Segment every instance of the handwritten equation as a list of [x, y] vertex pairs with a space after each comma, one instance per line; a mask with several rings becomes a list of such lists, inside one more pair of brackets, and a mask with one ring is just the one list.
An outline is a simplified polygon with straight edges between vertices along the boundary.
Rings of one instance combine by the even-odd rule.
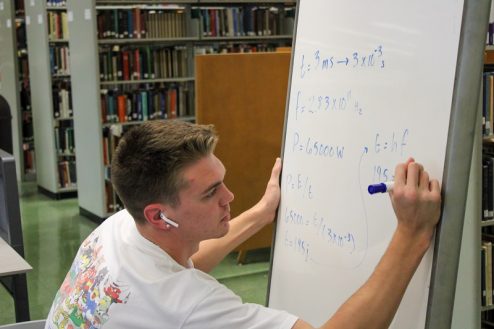
[[[314, 241], [312, 237], [312, 243], [306, 238], [304, 233], [312, 233], [311, 235], [317, 237], [319, 241], [330, 247], [339, 249], [348, 254], [352, 254], [356, 249], [356, 241], [354, 233], [350, 232], [340, 232], [325, 218], [314, 212], [312, 216], [308, 217], [300, 211], [286, 207], [284, 211], [284, 221], [287, 226], [284, 236], [284, 246], [287, 247], [296, 254], [303, 257], [304, 261], [313, 261], [319, 264], [319, 260], [315, 259], [311, 252], [311, 246]], [[298, 227], [298, 229], [290, 229], [290, 226]], [[302, 230], [305, 226], [306, 231]]]
[[327, 142], [318, 140], [310, 136], [304, 136], [298, 132], [293, 133], [292, 146], [292, 152], [300, 152], [306, 155], [316, 157], [325, 158], [344, 159], [345, 147], [342, 145], [331, 144]]
[[311, 178], [307, 175], [304, 175], [299, 173], [295, 174], [290, 173], [286, 175], [285, 188], [286, 192], [292, 191], [296, 193], [300, 197], [303, 199], [306, 198], [310, 200], [314, 198], [313, 186]]
[[352, 91], [351, 90], [341, 95], [331, 95], [327, 94], [321, 95], [306, 93], [297, 90], [296, 96], [295, 113], [295, 118], [297, 121], [299, 117], [303, 115], [314, 115], [327, 113], [327, 114], [339, 112], [345, 112], [363, 116], [364, 111], [358, 100], [352, 98]]
[[318, 49], [315, 50], [310, 56], [303, 53], [300, 56], [300, 62], [298, 67], [300, 79], [305, 79], [317, 73], [331, 72], [330, 71], [338, 68], [353, 69], [368, 69], [370, 68], [385, 69], [385, 63], [383, 49], [383, 45], [379, 45], [369, 51], [355, 51], [351, 53], [341, 55], [325, 53]]

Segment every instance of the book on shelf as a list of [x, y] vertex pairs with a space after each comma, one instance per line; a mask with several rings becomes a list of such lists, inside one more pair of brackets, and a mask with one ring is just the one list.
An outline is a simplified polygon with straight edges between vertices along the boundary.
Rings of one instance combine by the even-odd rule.
[[[272, 52], [276, 51], [280, 47], [280, 43], [249, 43], [249, 44], [234, 42], [227, 43], [218, 43], [214, 44], [206, 45], [195, 46], [194, 51], [196, 55], [214, 54], [225, 53], [244, 53], [267, 52]], [[289, 46], [290, 42], [281, 45]]]
[[68, 46], [51, 46], [49, 49], [49, 54], [51, 71], [52, 75], [70, 75], [70, 55]]
[[188, 52], [186, 47], [180, 46], [125, 46], [121, 47], [116, 46], [112, 47], [101, 47], [99, 51], [100, 75], [101, 82], [128, 81], [155, 79], [164, 79], [183, 78], [188, 77], [189, 73], [188, 66]]
[[53, 115], [55, 119], [67, 119], [73, 117], [72, 100], [72, 95], [69, 81], [57, 81], [52, 84]]
[[48, 37], [50, 41], [64, 40], [68, 40], [69, 38], [68, 21], [68, 17], [66, 12], [52, 11], [48, 11], [47, 15], [48, 23]]
[[483, 298], [485, 294], [485, 296], [482, 300], [485, 304], [482, 306], [493, 306], [493, 275], [492, 268], [493, 264], [492, 259], [492, 242], [488, 241], [483, 241], [482, 244], [483, 255], [484, 259], [483, 266], [484, 275], [481, 277], [484, 279], [484, 283], [480, 285], [483, 287], [482, 294]]
[[64, 0], [50, 0], [48, 1], [47, 2], [47, 7], [50, 8], [56, 8], [65, 7], [66, 5], [66, 1]]
[[165, 6], [155, 7], [141, 6], [137, 5], [132, 8], [119, 8], [121, 9], [99, 7], [97, 14], [98, 39], [147, 39], [174, 38], [182, 38], [187, 36], [187, 20], [185, 12], [182, 8], [176, 8], [174, 7], [169, 9]]
[[264, 36], [287, 35], [292, 35], [293, 31], [294, 12], [292, 8], [284, 8], [268, 6], [245, 5], [245, 6], [222, 7], [208, 8], [209, 7], [194, 8], [192, 17], [200, 17], [201, 22], [200, 26], [201, 30], [201, 35], [205, 37], [221, 37]]
[[35, 154], [34, 149], [30, 148], [26, 148], [23, 150], [24, 160], [24, 164], [26, 172], [34, 172], [35, 168]]
[[67, 121], [59, 121], [57, 126], [54, 128], [55, 134], [55, 146], [58, 155], [62, 156], [66, 155], [69, 156], [74, 154], [75, 150], [75, 145], [74, 132], [73, 121], [69, 120]]
[[494, 43], [494, 22], [490, 22], [488, 27], [486, 43], [488, 45], [493, 45]]
[[20, 15], [24, 15], [25, 11], [25, 7], [24, 0], [15, 0], [14, 7], [15, 5], [15, 12], [16, 16]]
[[123, 204], [116, 193], [115, 193], [111, 184], [111, 182], [107, 181], [105, 181], [105, 186], [106, 204], [107, 212], [110, 213], [116, 212], [124, 208]]
[[76, 175], [76, 165], [74, 160], [64, 160], [58, 162], [59, 185], [60, 188], [71, 188], [76, 187], [77, 180]]
[[490, 136], [494, 131], [494, 82], [494, 72], [487, 72], [483, 74], [483, 85], [482, 96], [483, 94], [482, 103], [482, 131], [484, 136]]
[[190, 95], [187, 83], [175, 84], [155, 84], [145, 84], [140, 88], [134, 89], [121, 87], [105, 89], [101, 89], [101, 113], [102, 123], [121, 123], [135, 121], [145, 121], [151, 119], [169, 119], [191, 115], [189, 112], [191, 105]]
[[481, 305], [483, 306], [487, 306], [487, 302], [486, 297], [487, 293], [486, 292], [486, 253], [486, 246], [482, 245], [481, 248]]

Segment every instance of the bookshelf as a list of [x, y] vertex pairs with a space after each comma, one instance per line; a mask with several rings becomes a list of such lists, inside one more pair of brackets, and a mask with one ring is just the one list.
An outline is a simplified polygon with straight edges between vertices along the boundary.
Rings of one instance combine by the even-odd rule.
[[56, 199], [77, 196], [77, 181], [75, 167], [75, 151], [73, 115], [71, 97], [70, 67], [68, 43], [68, 36], [67, 12], [64, 2], [55, 0], [43, 1], [36, 1], [30, 0], [25, 2], [27, 36], [29, 51], [37, 56], [29, 56], [31, 95], [35, 151], [36, 157], [37, 183], [40, 191]]
[[[493, 174], [494, 170], [494, 136], [493, 125], [494, 103], [494, 45], [486, 45], [484, 60], [484, 74], [482, 84], [481, 100], [480, 100], [482, 115], [482, 162], [480, 165], [482, 173], [482, 192], [481, 197], [482, 203], [481, 210], [480, 231], [481, 233], [479, 251], [480, 249], [480, 295], [482, 328], [494, 328], [494, 296], [493, 292], [494, 284], [492, 256], [492, 247], [494, 228], [494, 178]], [[489, 42], [493, 41], [491, 28], [489, 28], [490, 32], [488, 38]]]
[[[75, 131], [79, 205], [81, 213], [99, 222], [122, 207], [112, 189], [109, 177], [109, 169], [112, 153], [122, 135], [133, 126], [147, 120], [183, 119], [195, 122], [194, 87], [195, 80], [194, 57], [196, 53], [213, 53], [223, 51], [257, 51], [260, 45], [286, 45], [291, 43], [291, 34], [267, 35], [246, 35], [246, 31], [237, 33], [239, 18], [234, 20], [233, 13], [245, 8], [273, 8], [264, 10], [264, 21], [269, 21], [270, 12], [282, 11], [284, 15], [285, 2], [272, 1], [266, 2], [251, 1], [215, 2], [189, 1], [67, 0], [70, 36], [71, 62], [72, 72], [77, 72], [72, 77]], [[203, 28], [212, 26], [205, 23], [206, 18], [217, 17], [215, 35], [209, 35]], [[230, 27], [232, 33], [218, 32], [220, 28]], [[294, 10], [295, 1], [288, 5]]]
[[0, 93], [6, 100], [9, 105], [12, 118], [10, 122], [12, 135], [12, 152], [15, 158], [16, 164], [16, 174], [19, 181], [24, 179], [24, 163], [22, 147], [22, 118], [21, 113], [18, 109], [20, 108], [20, 90], [18, 64], [16, 30], [15, 2], [11, 1], [6, 1], [2, 0], [0, 3], [0, 38], [2, 41], [2, 47], [0, 47]]

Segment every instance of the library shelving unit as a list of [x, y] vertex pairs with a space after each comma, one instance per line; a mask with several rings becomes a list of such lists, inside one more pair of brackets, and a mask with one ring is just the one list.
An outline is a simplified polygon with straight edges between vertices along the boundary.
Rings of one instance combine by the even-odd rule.
[[482, 168], [482, 213], [480, 222], [481, 240], [480, 251], [481, 275], [480, 279], [481, 285], [480, 289], [481, 293], [481, 314], [482, 328], [494, 328], [494, 296], [493, 292], [494, 283], [493, 270], [492, 247], [494, 240], [494, 197], [493, 193], [494, 185], [494, 133], [493, 129], [494, 101], [494, 46], [487, 45], [484, 60], [484, 74], [482, 84], [482, 93], [480, 103], [482, 107], [482, 133], [483, 137]]
[[[270, 1], [268, 6], [265, 2], [231, 1], [227, 2], [128, 0], [67, 0], [70, 40], [73, 96], [79, 207], [82, 214], [97, 221], [101, 221], [122, 207], [112, 189], [109, 177], [111, 157], [121, 135], [130, 128], [146, 120], [159, 120], [178, 119], [195, 121], [194, 98], [194, 53], [215, 52], [236, 49], [257, 50], [259, 44], [291, 44], [291, 33], [283, 33], [286, 29], [281, 16], [285, 14], [285, 2]], [[242, 21], [246, 15], [251, 19], [249, 25]], [[291, 12], [290, 21], [293, 27], [293, 16]], [[296, 2], [291, 2], [290, 7], [294, 8]], [[271, 26], [264, 27], [271, 22]]]
[[64, 1], [38, 1], [30, 0], [25, 3], [28, 46], [32, 55], [29, 58], [32, 109], [34, 127], [37, 179], [38, 187], [41, 192], [57, 199], [77, 196], [75, 162], [75, 152], [73, 114], [72, 110], [68, 40], [67, 10]]
[[15, 158], [16, 164], [16, 174], [19, 181], [24, 179], [24, 166], [22, 146], [22, 118], [19, 110], [20, 106], [20, 99], [19, 101], [20, 92], [17, 49], [16, 28], [15, 5], [13, 1], [2, 1], [0, 3], [0, 38], [2, 46], [0, 48], [0, 93], [6, 100], [9, 105], [11, 118], [10, 123], [12, 134], [12, 146], [7, 145], [8, 151], [12, 152]]
[[25, 11], [24, 6], [25, 4], [23, 0], [15, 0], [15, 19], [18, 63], [20, 99], [20, 114], [22, 125], [22, 138], [23, 164], [22, 171], [23, 169], [24, 180], [35, 180], [35, 162], [34, 141], [33, 124], [31, 106], [28, 54], [26, 32], [26, 28]]

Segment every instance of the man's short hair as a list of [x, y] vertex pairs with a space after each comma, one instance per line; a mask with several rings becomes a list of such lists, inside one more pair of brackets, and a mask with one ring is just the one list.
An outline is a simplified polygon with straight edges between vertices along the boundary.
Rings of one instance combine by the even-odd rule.
[[179, 192], [186, 184], [182, 175], [183, 169], [204, 157], [213, 153], [218, 137], [212, 125], [201, 125], [189, 123], [181, 120], [160, 120], [158, 121], [148, 121], [126, 132], [115, 151], [111, 166], [111, 179], [116, 192], [131, 215], [139, 222], [145, 222], [143, 211], [145, 207], [153, 202], [166, 203], [174, 206], [179, 204]]

